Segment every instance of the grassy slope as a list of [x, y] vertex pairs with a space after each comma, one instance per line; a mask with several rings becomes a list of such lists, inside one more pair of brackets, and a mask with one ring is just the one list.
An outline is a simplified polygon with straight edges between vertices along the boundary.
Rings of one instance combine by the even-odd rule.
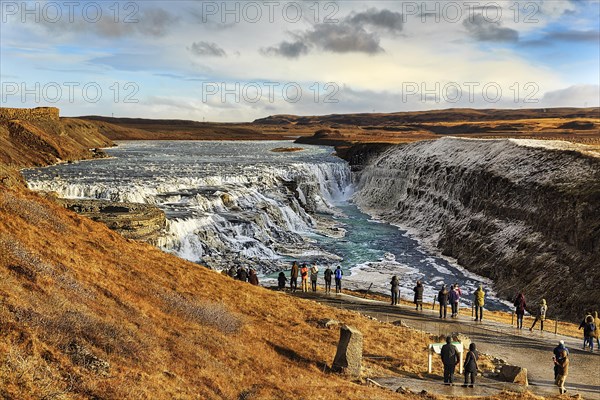
[[[365, 335], [365, 354], [380, 357], [366, 360], [366, 376], [422, 372], [426, 363], [425, 345], [433, 339], [421, 333], [370, 320], [354, 313], [337, 310], [238, 282], [160, 251], [148, 245], [127, 240], [98, 223], [72, 213], [16, 184], [9, 186], [0, 183], [0, 380], [0, 397], [11, 399], [33, 398], [76, 399], [194, 398], [201, 399], [388, 399], [409, 397], [355, 383], [326, 369], [334, 356], [339, 333], [337, 329], [319, 329], [315, 321], [321, 318], [333, 318], [358, 327]], [[3, 155], [20, 166], [43, 164], [54, 161], [25, 142], [14, 141], [13, 145], [27, 158], [19, 158], [15, 152]], [[74, 137], [88, 129], [74, 122], [63, 134]], [[65, 158], [75, 155], [59, 146], [63, 139], [50, 135], [48, 141], [59, 140], [57, 151]], [[47, 125], [42, 133], [60, 132], [60, 126]], [[14, 171], [2, 163], [2, 168], [14, 177]], [[77, 140], [90, 147], [90, 137]], [[498, 398], [513, 398], [509, 394]]]

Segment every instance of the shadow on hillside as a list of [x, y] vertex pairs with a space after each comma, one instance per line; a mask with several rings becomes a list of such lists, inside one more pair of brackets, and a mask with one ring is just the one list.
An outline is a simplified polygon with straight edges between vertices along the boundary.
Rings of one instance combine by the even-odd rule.
[[321, 361], [312, 360], [302, 356], [293, 350], [268, 341], [266, 342], [280, 355], [292, 361], [308, 365], [315, 365], [321, 370], [326, 373], [332, 372], [330, 366], [325, 363]]

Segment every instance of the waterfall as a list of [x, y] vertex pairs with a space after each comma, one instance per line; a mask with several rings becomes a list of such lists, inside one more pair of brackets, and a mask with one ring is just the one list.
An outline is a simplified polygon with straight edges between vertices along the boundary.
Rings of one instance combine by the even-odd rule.
[[32, 170], [25, 172], [31, 190], [55, 192], [60, 197], [75, 199], [100, 199], [118, 202], [146, 203], [156, 205], [165, 211], [167, 218], [166, 230], [159, 242], [160, 247], [181, 257], [196, 262], [217, 259], [230, 261], [262, 260], [264, 265], [286, 254], [295, 254], [302, 249], [308, 249], [306, 235], [318, 229], [313, 213], [335, 214], [335, 203], [348, 199], [352, 193], [351, 172], [347, 164], [332, 157], [333, 161], [303, 162], [296, 159], [289, 163], [270, 163], [245, 166], [242, 172], [235, 174], [224, 168], [195, 176], [194, 172], [179, 175], [174, 167], [174, 175], [157, 172], [155, 167], [145, 169], [139, 174], [128, 172], [118, 177], [110, 176], [108, 167], [99, 173], [91, 171], [73, 173], [67, 179], [60, 174], [50, 177], [42, 170]]

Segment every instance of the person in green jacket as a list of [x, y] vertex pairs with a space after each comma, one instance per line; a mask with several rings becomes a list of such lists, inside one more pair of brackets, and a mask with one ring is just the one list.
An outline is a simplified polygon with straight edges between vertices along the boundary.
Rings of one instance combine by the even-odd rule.
[[483, 290], [483, 285], [479, 285], [478, 289], [475, 291], [474, 295], [475, 317], [475, 321], [479, 320], [481, 323], [483, 316], [483, 309], [485, 298], [485, 293]]
[[544, 322], [546, 317], [547, 307], [548, 309], [547, 304], [545, 299], [542, 299], [539, 306], [536, 316], [532, 325], [529, 330], [532, 331], [538, 321], [540, 321], [540, 328], [542, 332], [544, 329]]

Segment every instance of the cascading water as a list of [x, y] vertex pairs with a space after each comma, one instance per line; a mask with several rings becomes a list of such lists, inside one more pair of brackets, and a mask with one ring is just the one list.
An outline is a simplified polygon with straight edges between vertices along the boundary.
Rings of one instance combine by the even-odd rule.
[[306, 250], [325, 258], [337, 258], [321, 251], [301, 234], [317, 230], [314, 213], [334, 213], [333, 203], [348, 198], [351, 193], [351, 176], [348, 164], [331, 155], [332, 148], [308, 146], [300, 152], [284, 153], [271, 151], [290, 142], [128, 142], [106, 151], [112, 158], [91, 164], [86, 162], [25, 171], [30, 189], [56, 192], [60, 197], [71, 198], [102, 199], [118, 202], [152, 203], [163, 209], [167, 217], [167, 230], [158, 243], [163, 248], [191, 261], [220, 264], [224, 261], [258, 266], [265, 270], [276, 268], [274, 261], [284, 255], [299, 255]]
[[[346, 272], [345, 285], [352, 288], [365, 289], [388, 293], [391, 275], [399, 275], [402, 287], [401, 296], [410, 297], [416, 279], [424, 281], [427, 300], [431, 299], [442, 283], [460, 283], [465, 293], [469, 293], [482, 282], [488, 290], [490, 308], [507, 308], [489, 289], [490, 282], [459, 267], [456, 263], [422, 247], [397, 227], [372, 220], [349, 201], [353, 194], [352, 177], [349, 164], [332, 155], [333, 148], [324, 146], [305, 146], [299, 152], [272, 152], [279, 147], [289, 147], [291, 142], [126, 142], [106, 151], [113, 158], [23, 171], [31, 189], [56, 192], [60, 197], [102, 199], [153, 204], [164, 210], [167, 217], [167, 228], [158, 243], [162, 248], [186, 259], [220, 269], [240, 265], [251, 266], [262, 272], [261, 281], [268, 282], [270, 272], [287, 268], [290, 259], [305, 261], [317, 260], [321, 263], [341, 263]], [[363, 200], [366, 193], [356, 193], [356, 200]]]

